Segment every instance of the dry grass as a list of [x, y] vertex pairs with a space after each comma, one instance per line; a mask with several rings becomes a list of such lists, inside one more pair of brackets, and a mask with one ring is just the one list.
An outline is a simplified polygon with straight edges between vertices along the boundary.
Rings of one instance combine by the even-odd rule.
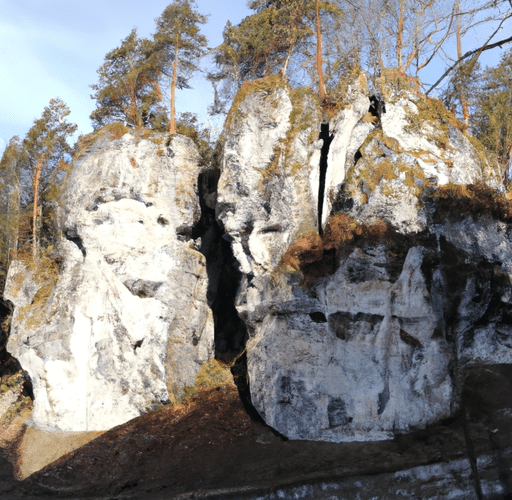
[[330, 217], [322, 236], [312, 232], [298, 239], [287, 251], [281, 260], [280, 267], [283, 271], [290, 270], [298, 270], [304, 275], [303, 284], [307, 286], [312, 284], [316, 279], [331, 275], [335, 272], [337, 265], [337, 254], [344, 250], [348, 250], [363, 242], [385, 240], [391, 230], [382, 221], [369, 225], [361, 224], [345, 214], [341, 213]]
[[392, 157], [386, 153], [387, 149], [399, 154], [403, 151], [396, 139], [385, 136], [381, 129], [375, 129], [368, 137], [360, 148], [362, 156], [359, 161], [348, 170], [346, 178], [348, 194], [358, 200], [361, 205], [368, 201], [368, 193], [374, 192], [380, 184], [385, 195], [391, 195], [395, 188], [391, 185], [392, 181], [399, 181], [404, 185], [415, 195], [419, 196], [428, 184], [423, 169], [416, 163], [412, 164], [403, 160], [401, 156]]
[[461, 185], [449, 184], [440, 187], [427, 195], [426, 200], [431, 200], [435, 202], [436, 214], [438, 216], [448, 215], [452, 217], [461, 218], [468, 216], [489, 216], [495, 219], [508, 223], [512, 223], [512, 203], [507, 198], [506, 193], [500, 193], [488, 186], [480, 183], [480, 184]]
[[271, 75], [266, 77], [252, 81], [247, 81], [241, 86], [236, 95], [226, 118], [224, 128], [228, 130], [234, 126], [237, 119], [242, 117], [242, 115], [239, 108], [248, 95], [253, 94], [261, 94], [267, 96], [271, 94], [276, 89], [282, 87], [289, 88], [288, 83], [279, 75]]
[[319, 261], [322, 258], [324, 249], [323, 245], [323, 241], [321, 237], [318, 233], [312, 232], [299, 238], [286, 252], [282, 259], [282, 263], [285, 265], [295, 269], [301, 269], [304, 265]]
[[195, 395], [199, 389], [223, 387], [235, 387], [229, 366], [214, 359], [212, 359], [202, 365], [196, 376], [194, 386], [186, 386], [184, 389], [184, 395], [181, 401], [185, 401]]
[[[23, 327], [33, 330], [37, 329], [51, 312], [48, 306], [48, 302], [53, 292], [59, 276], [58, 265], [53, 256], [54, 250], [52, 246], [44, 250], [42, 256], [34, 261], [31, 255], [24, 253], [18, 253], [17, 259], [22, 260], [35, 281], [40, 287], [34, 297], [32, 304], [18, 308], [18, 320], [24, 322]], [[19, 280], [23, 279], [24, 275], [20, 273], [15, 277]], [[18, 284], [21, 289], [22, 282]]]
[[176, 377], [179, 372], [178, 361], [172, 357], [172, 347], [168, 347], [168, 361], [166, 365], [166, 383], [169, 395], [169, 400], [172, 405], [188, 400], [196, 394], [198, 390], [206, 388], [227, 387], [234, 387], [233, 377], [229, 366], [213, 358], [207, 362], [202, 364], [195, 378], [194, 384], [189, 386], [184, 386], [181, 391], [180, 381]]
[[130, 131], [125, 125], [119, 122], [115, 122], [107, 125], [89, 134], [82, 135], [78, 138], [76, 150], [77, 149], [72, 161], [75, 161], [84, 155], [88, 150], [96, 141], [105, 136], [112, 140], [117, 140]]

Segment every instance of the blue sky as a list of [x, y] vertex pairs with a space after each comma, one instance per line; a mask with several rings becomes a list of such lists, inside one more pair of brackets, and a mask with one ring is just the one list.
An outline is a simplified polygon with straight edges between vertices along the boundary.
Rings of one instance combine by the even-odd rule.
[[[0, 154], [9, 139], [14, 135], [24, 136], [35, 119], [39, 117], [51, 98], [58, 97], [63, 99], [71, 110], [70, 121], [77, 123], [79, 132], [86, 133], [92, 131], [89, 116], [95, 106], [89, 85], [97, 82], [97, 69], [103, 64], [105, 54], [119, 45], [133, 27], [137, 27], [140, 36], [150, 36], [155, 28], [154, 19], [159, 16], [171, 0], [90, 0], [86, 1], [66, 0], [0, 0]], [[246, 0], [224, 0], [217, 2], [210, 0], [196, 0], [197, 8], [201, 13], [210, 15], [208, 24], [202, 27], [211, 47], [222, 42], [222, 31], [228, 19], [235, 25], [252, 12], [246, 7]], [[199, 76], [192, 80], [193, 90], [177, 91], [177, 112], [189, 111], [197, 113], [202, 121], [208, 121], [206, 110], [213, 99], [211, 85]], [[481, 58], [482, 64], [493, 65], [498, 63], [503, 51], [494, 49]], [[473, 36], [464, 42], [464, 51], [478, 46], [485, 39], [484, 32], [477, 37]], [[511, 26], [510, 21], [496, 39], [504, 38]], [[443, 70], [444, 64], [431, 66], [435, 73]], [[434, 80], [434, 73], [427, 81]]]
[[[105, 54], [119, 45], [133, 27], [137, 27], [140, 36], [149, 36], [155, 29], [155, 20], [172, 0], [90, 0], [86, 1], [62, 0], [0, 0], [0, 154], [13, 134], [23, 137], [31, 126], [34, 119], [39, 117], [51, 98], [60, 96], [71, 110], [69, 120], [78, 124], [79, 131], [86, 133], [92, 131], [89, 116], [94, 108], [89, 85], [97, 82], [97, 69], [103, 64]], [[196, 0], [197, 9], [203, 14], [210, 14], [208, 25], [203, 26], [202, 32], [208, 39], [211, 47], [222, 42], [222, 31], [227, 19], [235, 24], [250, 13], [243, 0], [224, 0], [220, 2]], [[206, 120], [206, 109], [213, 99], [210, 83], [196, 77], [192, 82], [194, 89], [179, 91], [177, 97], [177, 112], [188, 111], [196, 112]]]

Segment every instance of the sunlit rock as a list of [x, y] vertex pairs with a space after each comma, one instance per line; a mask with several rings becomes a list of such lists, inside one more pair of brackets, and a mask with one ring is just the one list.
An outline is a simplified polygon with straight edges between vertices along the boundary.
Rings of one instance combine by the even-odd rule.
[[5, 296], [16, 305], [8, 348], [29, 374], [35, 394], [33, 421], [39, 428], [69, 431], [108, 429], [181, 396], [185, 386], [192, 385], [199, 367], [213, 355], [213, 319], [206, 298], [208, 284], [204, 256], [197, 251], [189, 237], [200, 215], [197, 181], [200, 171], [197, 152], [189, 139], [177, 135], [167, 147], [163, 134], [144, 141], [128, 134], [115, 142], [99, 142], [75, 164], [67, 181], [60, 208], [61, 235], [52, 256], [58, 265], [47, 256], [39, 267], [47, 273], [41, 277], [37, 267], [16, 263], [11, 268]]
[[[459, 129], [456, 119], [437, 101], [425, 99], [407, 82], [382, 81], [379, 89], [370, 90], [361, 76], [350, 88], [343, 105], [331, 115], [316, 112], [305, 134], [295, 133], [293, 94], [282, 86], [260, 84], [236, 100], [231, 113], [238, 119], [225, 129], [226, 147], [219, 186], [217, 216], [222, 222], [244, 275], [237, 294], [236, 307], [250, 335], [246, 345], [247, 368], [252, 404], [267, 423], [291, 439], [311, 439], [337, 442], [381, 440], [435, 423], [457, 413], [462, 385], [467, 367], [512, 362], [512, 344], [509, 340], [509, 300], [512, 295], [510, 231], [508, 223], [491, 217], [494, 196], [501, 183], [498, 171], [489, 164], [473, 139]], [[441, 202], [431, 194], [444, 185], [454, 186], [447, 196], [457, 198], [457, 188], [473, 183], [488, 187], [471, 196], [486, 198], [474, 214], [449, 208], [445, 218]], [[263, 130], [270, 121], [281, 134], [264, 134], [266, 166], [262, 155], [246, 154], [245, 143], [253, 140], [239, 131], [258, 121]], [[301, 158], [300, 167], [290, 170], [290, 158]], [[324, 175], [320, 166], [328, 150]], [[302, 175], [306, 182], [307, 189], [299, 189]], [[318, 139], [321, 133], [329, 145]]]

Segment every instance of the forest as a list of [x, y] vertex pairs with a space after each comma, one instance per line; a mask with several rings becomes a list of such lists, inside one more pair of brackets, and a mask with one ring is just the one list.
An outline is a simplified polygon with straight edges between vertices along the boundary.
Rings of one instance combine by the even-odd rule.
[[[197, 10], [194, 0], [173, 0], [155, 21], [154, 33], [148, 38], [140, 37], [135, 28], [105, 58], [98, 70], [98, 81], [90, 85], [96, 106], [90, 117], [95, 132], [71, 142], [77, 127], [68, 121], [70, 110], [59, 97], [52, 99], [23, 138], [11, 137], [0, 161], [0, 291], [4, 288], [7, 270], [12, 259], [22, 257], [36, 264], [51, 253], [55, 232], [55, 212], [60, 187], [75, 158], [80, 155], [85, 147], [106, 131], [117, 137], [131, 130], [149, 135], [153, 132], [188, 135], [197, 144], [204, 166], [214, 165], [218, 161], [221, 138], [201, 123], [193, 112], [175, 114], [176, 89], [189, 88], [192, 75], [204, 70], [216, 93], [209, 110], [211, 114], [226, 114], [237, 92], [245, 82], [273, 75], [285, 79], [292, 88], [308, 88], [317, 95], [320, 107], [326, 113], [344, 98], [349, 85], [359, 73], [364, 72], [371, 86], [383, 75], [392, 73], [406, 79], [427, 99], [438, 99], [484, 147], [490, 161], [498, 164], [508, 187], [512, 150], [512, 36], [501, 28], [512, 18], [512, 0], [294, 0], [249, 0], [248, 5], [253, 13], [235, 26], [227, 22], [223, 32], [223, 43], [213, 49], [200, 31], [208, 18]], [[502, 59], [495, 67], [483, 67], [481, 55], [491, 50], [499, 51]], [[434, 64], [444, 69], [438, 81], [430, 81]], [[206, 71], [204, 61], [209, 58], [215, 68]]]

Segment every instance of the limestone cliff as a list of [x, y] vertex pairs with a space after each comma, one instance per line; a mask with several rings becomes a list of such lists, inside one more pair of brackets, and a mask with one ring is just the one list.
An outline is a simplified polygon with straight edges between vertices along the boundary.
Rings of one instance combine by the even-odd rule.
[[292, 92], [278, 80], [259, 81], [238, 95], [225, 128], [225, 147], [218, 194], [217, 215], [230, 239], [244, 275], [235, 304], [248, 327], [249, 337], [245, 349], [252, 404], [268, 424], [289, 438], [326, 440], [335, 442], [389, 439], [395, 435], [442, 420], [456, 414], [467, 367], [512, 362], [509, 330], [512, 252], [509, 209], [500, 212], [500, 177], [481, 153], [475, 141], [457, 127], [457, 121], [436, 100], [427, 100], [401, 79], [388, 79], [371, 92], [361, 76], [349, 90], [344, 102], [323, 125], [313, 98]]
[[38, 427], [65, 430], [107, 429], [180, 396], [193, 381], [201, 365], [213, 356], [230, 362], [241, 394], [266, 423], [288, 438], [339, 442], [384, 440], [456, 415], [466, 375], [471, 368], [512, 363], [511, 299], [512, 295], [512, 215], [499, 176], [478, 146], [438, 101], [425, 99], [401, 78], [390, 75], [371, 90], [363, 76], [357, 78], [342, 101], [328, 111], [328, 124], [313, 92], [291, 89], [276, 76], [242, 87], [225, 122], [223, 160], [219, 171], [203, 172], [191, 141], [177, 135], [168, 146], [163, 136], [155, 135], [146, 140], [129, 134], [116, 141], [99, 141], [73, 164], [58, 210], [60, 233], [57, 247], [46, 252], [43, 272], [19, 260], [11, 267], [5, 295], [15, 306], [8, 348], [31, 377], [35, 394], [34, 421]]
[[128, 134], [116, 141], [100, 140], [75, 162], [65, 187], [59, 211], [61, 233], [55, 250], [36, 267], [17, 260], [10, 268], [5, 297], [15, 305], [10, 337], [7, 348], [29, 374], [36, 399], [32, 419], [39, 428], [70, 431], [108, 429], [181, 396], [185, 387], [193, 385], [199, 366], [213, 356], [213, 317], [207, 302], [207, 280], [205, 259], [188, 237], [201, 216], [198, 189], [199, 168], [197, 151], [189, 139], [177, 135], [168, 147], [164, 135], [143, 139]]

